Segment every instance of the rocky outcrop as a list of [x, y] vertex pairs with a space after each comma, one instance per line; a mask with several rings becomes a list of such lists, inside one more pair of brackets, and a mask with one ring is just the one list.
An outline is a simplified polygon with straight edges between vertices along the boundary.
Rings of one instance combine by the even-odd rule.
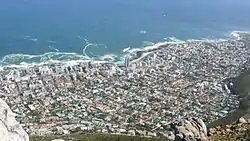
[[175, 120], [172, 124], [172, 128], [174, 131], [175, 141], [207, 141], [208, 139], [207, 132], [207, 128], [205, 124], [201, 119], [197, 118], [189, 118], [185, 119], [179, 119]]
[[6, 103], [1, 98], [0, 100], [0, 140], [3, 141], [29, 141], [29, 137], [27, 133], [25, 132], [21, 126], [15, 119], [14, 114]]

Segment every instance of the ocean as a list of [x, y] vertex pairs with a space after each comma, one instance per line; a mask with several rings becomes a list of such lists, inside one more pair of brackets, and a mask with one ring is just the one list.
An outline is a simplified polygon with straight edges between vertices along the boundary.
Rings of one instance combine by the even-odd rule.
[[171, 39], [189, 40], [190, 39], [212, 39], [229, 38], [232, 31], [249, 31], [250, 27], [250, 0], [164, 0], [110, 0], [106, 1], [100, 0], [76, 0], [72, 1], [60, 0], [2, 0], [0, 6], [0, 66], [25, 64], [30, 63], [38, 63], [55, 60], [60, 61], [92, 59], [120, 62], [125, 53], [133, 50]]

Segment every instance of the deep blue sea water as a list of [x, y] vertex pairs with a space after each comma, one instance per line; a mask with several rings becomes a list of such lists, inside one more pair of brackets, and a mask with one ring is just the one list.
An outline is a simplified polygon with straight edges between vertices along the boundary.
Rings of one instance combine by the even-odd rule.
[[[60, 52], [75, 53], [82, 55], [84, 46], [86, 46], [85, 38], [90, 43], [103, 45], [92, 45], [86, 51], [88, 54], [101, 55], [112, 53], [113, 54], [121, 54], [123, 49], [129, 46], [133, 48], [143, 47], [143, 41], [158, 42], [163, 42], [165, 37], [176, 37], [183, 40], [208, 38], [212, 39], [219, 38], [224, 38], [231, 32], [236, 30], [245, 31], [249, 31], [250, 27], [250, 0], [106, 0], [75, 0], [71, 1], [67, 0], [2, 0], [0, 3], [0, 56], [1, 58], [0, 65], [11, 63], [29, 62], [36, 61], [34, 62], [44, 61], [38, 56], [29, 57], [29, 55], [40, 55], [49, 52]], [[20, 54], [18, 55], [8, 55], [10, 54]]]

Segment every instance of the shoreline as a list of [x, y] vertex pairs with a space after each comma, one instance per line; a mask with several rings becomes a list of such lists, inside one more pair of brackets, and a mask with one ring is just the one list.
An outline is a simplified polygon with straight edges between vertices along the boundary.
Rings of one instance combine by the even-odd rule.
[[171, 45], [184, 44], [186, 44], [194, 42], [200, 43], [204, 42], [211, 43], [215, 43], [229, 40], [233, 39], [234, 40], [240, 40], [243, 33], [244, 34], [249, 34], [249, 31], [233, 31], [230, 33], [230, 37], [221, 38], [215, 39], [197, 39], [181, 40], [174, 37], [168, 37], [169, 41], [157, 42], [151, 45], [138, 48], [132, 48], [128, 47], [124, 49], [123, 48], [123, 53], [119, 54], [104, 54], [103, 56], [93, 57], [87, 56], [83, 54], [70, 52], [47, 52], [43, 54], [38, 54], [34, 55], [30, 54], [8, 54], [0, 58], [0, 69], [4, 68], [5, 67], [12, 67], [16, 68], [23, 67], [31, 67], [39, 65], [55, 63], [62, 63], [62, 64], [66, 62], [78, 62], [83, 60], [90, 61], [102, 61], [110, 63], [114, 63], [118, 65], [124, 64], [127, 56], [131, 56], [136, 57], [138, 53], [149, 52]]

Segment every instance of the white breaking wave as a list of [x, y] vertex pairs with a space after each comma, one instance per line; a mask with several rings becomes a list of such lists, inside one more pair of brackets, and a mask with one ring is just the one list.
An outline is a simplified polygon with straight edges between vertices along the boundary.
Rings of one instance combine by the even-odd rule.
[[114, 54], [107, 54], [105, 55], [100, 57], [100, 60], [105, 61], [112, 61], [112, 62], [116, 61], [118, 56]]
[[126, 47], [128, 48], [124, 48], [123, 51], [125, 53], [130, 50], [130, 47]]
[[49, 39], [48, 43], [56, 43], [56, 41], [50, 40]]
[[250, 31], [235, 31], [231, 32], [231, 35], [236, 38], [239, 39], [240, 39], [242, 33], [243, 34], [250, 34]]
[[151, 46], [155, 44], [156, 43], [148, 41], [144, 41], [142, 42], [143, 46]]
[[163, 39], [170, 42], [183, 42], [183, 40], [181, 40], [175, 37], [167, 37]]
[[31, 38], [33, 39], [29, 39], [34, 42], [38, 42], [38, 39], [36, 38]]
[[87, 49], [91, 47], [100, 48], [101, 47], [106, 48], [108, 47], [104, 44], [95, 44], [88, 41], [89, 40], [80, 36], [77, 37], [82, 40], [83, 40], [83, 41], [85, 45], [82, 50], [82, 53], [83, 55], [88, 57], [91, 58], [87, 53], [87, 51], [86, 53]]
[[22, 39], [29, 40], [34, 42], [38, 42], [38, 38], [35, 36], [26, 36]]
[[57, 51], [55, 52], [59, 52], [59, 49], [58, 49], [51, 45], [47, 46], [52, 50]]
[[140, 29], [140, 34], [147, 34], [147, 31], [142, 29], [141, 31]]

